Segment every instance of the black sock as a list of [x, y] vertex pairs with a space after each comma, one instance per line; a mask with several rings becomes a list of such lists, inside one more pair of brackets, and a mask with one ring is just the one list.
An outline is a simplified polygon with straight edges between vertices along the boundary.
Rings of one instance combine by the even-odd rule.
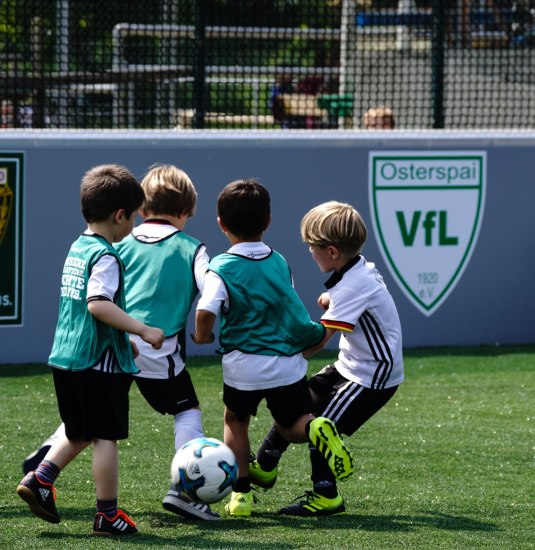
[[336, 478], [329, 467], [327, 460], [323, 456], [316, 448], [311, 445], [309, 446], [312, 471], [311, 477], [314, 487], [314, 491], [327, 498], [334, 498], [338, 494], [336, 482]]
[[250, 477], [246, 476], [244, 477], [239, 477], [236, 481], [233, 488], [234, 492], [241, 493], [247, 493], [251, 491]]
[[117, 498], [107, 500], [97, 499], [96, 503], [97, 511], [103, 513], [109, 518], [113, 518], [117, 513], [118, 506], [118, 502]]
[[289, 443], [285, 438], [284, 439], [273, 425], [258, 450], [257, 456], [257, 460], [263, 470], [270, 471], [277, 467], [281, 457], [288, 447]]

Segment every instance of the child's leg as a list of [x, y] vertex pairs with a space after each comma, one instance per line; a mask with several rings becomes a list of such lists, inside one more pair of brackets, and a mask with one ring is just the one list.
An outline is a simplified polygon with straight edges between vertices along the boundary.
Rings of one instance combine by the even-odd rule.
[[332, 498], [336, 497], [338, 493], [336, 479], [335, 475], [332, 472], [326, 459], [313, 445], [309, 445], [309, 449], [311, 466], [311, 478], [313, 485], [313, 491], [328, 498]]
[[[203, 436], [202, 416], [199, 404], [191, 378], [187, 370], [183, 369], [179, 374], [170, 379], [158, 379], [135, 377], [136, 383], [141, 393], [152, 408], [162, 414], [168, 414], [173, 417], [174, 433], [174, 445], [175, 451], [192, 439], [198, 438]], [[219, 519], [219, 515], [212, 511], [208, 505], [194, 502], [182, 491], [179, 485], [171, 484], [162, 502], [163, 507], [169, 511], [191, 519], [214, 520]], [[167, 359], [166, 364], [168, 369]]]
[[118, 450], [116, 441], [99, 439], [94, 440], [92, 469], [95, 482], [97, 500], [110, 500], [117, 499], [118, 489]]
[[54, 482], [63, 468], [74, 458], [89, 445], [89, 442], [78, 440], [70, 440], [63, 434], [47, 454], [47, 458], [41, 462], [35, 470], [28, 473], [19, 484], [17, 488], [17, 493], [29, 506], [33, 514], [51, 523], [60, 523], [60, 517], [55, 506], [55, 493]]
[[174, 415], [174, 426], [175, 450], [177, 450], [190, 440], [205, 436], [202, 423], [202, 413], [200, 409], [196, 407]]
[[96, 505], [97, 511], [93, 525], [93, 534], [100, 536], [132, 535], [138, 532], [135, 522], [122, 511], [118, 509], [117, 494], [118, 496], [119, 458], [116, 440], [94, 439], [93, 444], [93, 461], [92, 466], [96, 489]]
[[[333, 367], [329, 367], [310, 380], [310, 385], [315, 391], [316, 412], [328, 416], [335, 422], [339, 432], [349, 436], [353, 434], [388, 402], [396, 391], [397, 387], [380, 390], [372, 390], [350, 381], [341, 376]], [[281, 509], [279, 513], [302, 516], [317, 515], [330, 515], [344, 511], [345, 507], [342, 496], [338, 493], [336, 479], [323, 455], [313, 446], [309, 446], [312, 470], [311, 477], [314, 487], [313, 492], [308, 492], [305, 500]]]
[[256, 459], [263, 470], [270, 471], [276, 468], [283, 454], [287, 449], [290, 443], [288, 440], [283, 437], [277, 429], [275, 425], [273, 425], [260, 446], [257, 453]]
[[289, 427], [284, 427], [276, 422], [275, 425], [283, 438], [292, 443], [304, 443], [309, 441], [309, 424], [316, 418], [310, 414], [302, 415]]
[[301, 415], [290, 428], [286, 428], [277, 424], [277, 428], [285, 438], [292, 442], [303, 442], [307, 440], [327, 459], [330, 468], [338, 480], [347, 480], [352, 474], [354, 468], [352, 455], [340, 436], [334, 423], [326, 417], [313, 417], [310, 415]]
[[54, 433], [45, 440], [40, 446], [24, 459], [22, 467], [24, 474], [26, 474], [36, 469], [39, 464], [46, 456], [51, 447], [61, 436], [65, 435], [65, 426], [62, 422]]
[[244, 419], [239, 419], [235, 413], [225, 406], [224, 424], [224, 441], [233, 451], [237, 459], [239, 472], [237, 481], [234, 484], [230, 502], [226, 504], [225, 508], [226, 512], [232, 516], [247, 517], [251, 515], [254, 498], [251, 492], [251, 484], [248, 472], [250, 449], [248, 431], [250, 415], [247, 415]]
[[251, 515], [254, 498], [251, 489], [251, 482], [248, 471], [250, 451], [250, 446], [248, 430], [251, 416], [256, 414], [259, 403], [265, 396], [265, 390], [256, 390], [250, 391], [240, 390], [224, 383], [223, 400], [225, 405], [224, 422], [224, 441], [233, 451], [236, 457], [238, 465], [238, 479], [234, 485], [230, 501], [225, 507], [226, 512], [233, 516], [247, 517]]
[[61, 470], [65, 468], [74, 458], [89, 446], [91, 442], [79, 439], [73, 440], [69, 440], [64, 433], [63, 435], [58, 437], [44, 459], [53, 463]]
[[[249, 438], [248, 431], [250, 416], [247, 416], [244, 420], [239, 420], [235, 413], [225, 406], [224, 421], [224, 441], [233, 451], [237, 459], [239, 471], [239, 478], [236, 487], [240, 486], [240, 480], [242, 480], [242, 485], [248, 483], [248, 465], [250, 450]], [[245, 490], [240, 490], [236, 492], [248, 492], [250, 486]]]
[[[175, 450], [179, 449], [184, 444], [192, 439], [204, 436], [201, 413], [197, 396], [189, 372], [185, 368], [172, 378], [159, 379], [136, 376], [135, 381], [141, 393], [149, 405], [156, 411], [164, 415], [168, 414], [174, 417], [174, 436]], [[162, 368], [157, 361], [153, 362], [152, 368]], [[169, 367], [166, 357], [165, 365], [167, 370]], [[145, 364], [150, 358], [144, 357]], [[154, 352], [159, 353], [160, 349]]]
[[[219, 514], [213, 512], [207, 504], [198, 503], [193, 501], [189, 496], [182, 492], [179, 484], [172, 483], [162, 503], [163, 507], [169, 511], [190, 519], [210, 521], [217, 520], [220, 518]], [[200, 408], [196, 407], [181, 412], [174, 415], [174, 424], [175, 450], [181, 448], [184, 444], [193, 439], [203, 437], [204, 433], [202, 422], [202, 414]]]

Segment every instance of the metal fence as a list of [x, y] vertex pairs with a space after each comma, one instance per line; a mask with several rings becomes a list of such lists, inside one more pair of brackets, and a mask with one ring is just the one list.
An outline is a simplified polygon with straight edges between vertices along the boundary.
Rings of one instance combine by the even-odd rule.
[[396, 129], [535, 128], [535, 60], [532, 54], [535, 41], [535, 0], [495, 0], [137, 0], [1, 0], [0, 5], [0, 72], [1, 128], [29, 128], [160, 129], [231, 128], [241, 129], [300, 128], [320, 129], [372, 127], [382, 121], [363, 116], [371, 108], [375, 115], [392, 114]]

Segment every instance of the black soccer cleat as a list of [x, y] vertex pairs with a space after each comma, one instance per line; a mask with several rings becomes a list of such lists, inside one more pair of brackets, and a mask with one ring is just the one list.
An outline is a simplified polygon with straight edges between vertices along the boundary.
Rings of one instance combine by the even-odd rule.
[[98, 512], [95, 517], [93, 527], [93, 535], [110, 537], [114, 536], [133, 535], [139, 533], [135, 523], [126, 513], [119, 509], [113, 518], [110, 518], [101, 512]]
[[50, 523], [60, 523], [60, 518], [55, 505], [56, 495], [56, 491], [53, 484], [42, 482], [34, 472], [32, 471], [23, 478], [17, 487], [17, 493], [21, 499], [25, 501], [34, 515]]
[[309, 491], [295, 500], [305, 498], [296, 504], [292, 504], [279, 510], [279, 514], [299, 516], [323, 516], [341, 513], [345, 511], [345, 505], [342, 497], [339, 493], [332, 499], [323, 496], [313, 491]]

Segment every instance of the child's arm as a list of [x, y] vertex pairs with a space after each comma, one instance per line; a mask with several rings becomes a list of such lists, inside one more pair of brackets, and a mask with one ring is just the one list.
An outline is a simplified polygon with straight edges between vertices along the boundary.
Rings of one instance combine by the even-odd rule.
[[164, 340], [164, 334], [161, 329], [150, 327], [130, 316], [114, 303], [108, 300], [93, 300], [88, 303], [88, 310], [98, 320], [115, 328], [129, 333], [138, 335], [145, 341], [149, 343], [156, 349], [160, 349]]
[[195, 258], [194, 263], [194, 271], [195, 281], [198, 289], [201, 295], [203, 294], [205, 277], [208, 269], [209, 261], [209, 257], [206, 250], [206, 246], [202, 245], [199, 250]]
[[193, 341], [198, 344], [208, 344], [213, 342], [215, 338], [213, 331], [214, 323], [215, 325], [216, 315], [206, 310], [200, 309], [196, 311], [195, 324], [195, 332], [191, 336]]
[[320, 308], [327, 310], [330, 304], [330, 296], [328, 292], [323, 292], [318, 298], [317, 302]]
[[325, 335], [323, 339], [319, 343], [315, 345], [310, 347], [303, 351], [303, 356], [307, 359], [323, 349], [328, 342], [337, 331], [331, 328], [325, 328]]

